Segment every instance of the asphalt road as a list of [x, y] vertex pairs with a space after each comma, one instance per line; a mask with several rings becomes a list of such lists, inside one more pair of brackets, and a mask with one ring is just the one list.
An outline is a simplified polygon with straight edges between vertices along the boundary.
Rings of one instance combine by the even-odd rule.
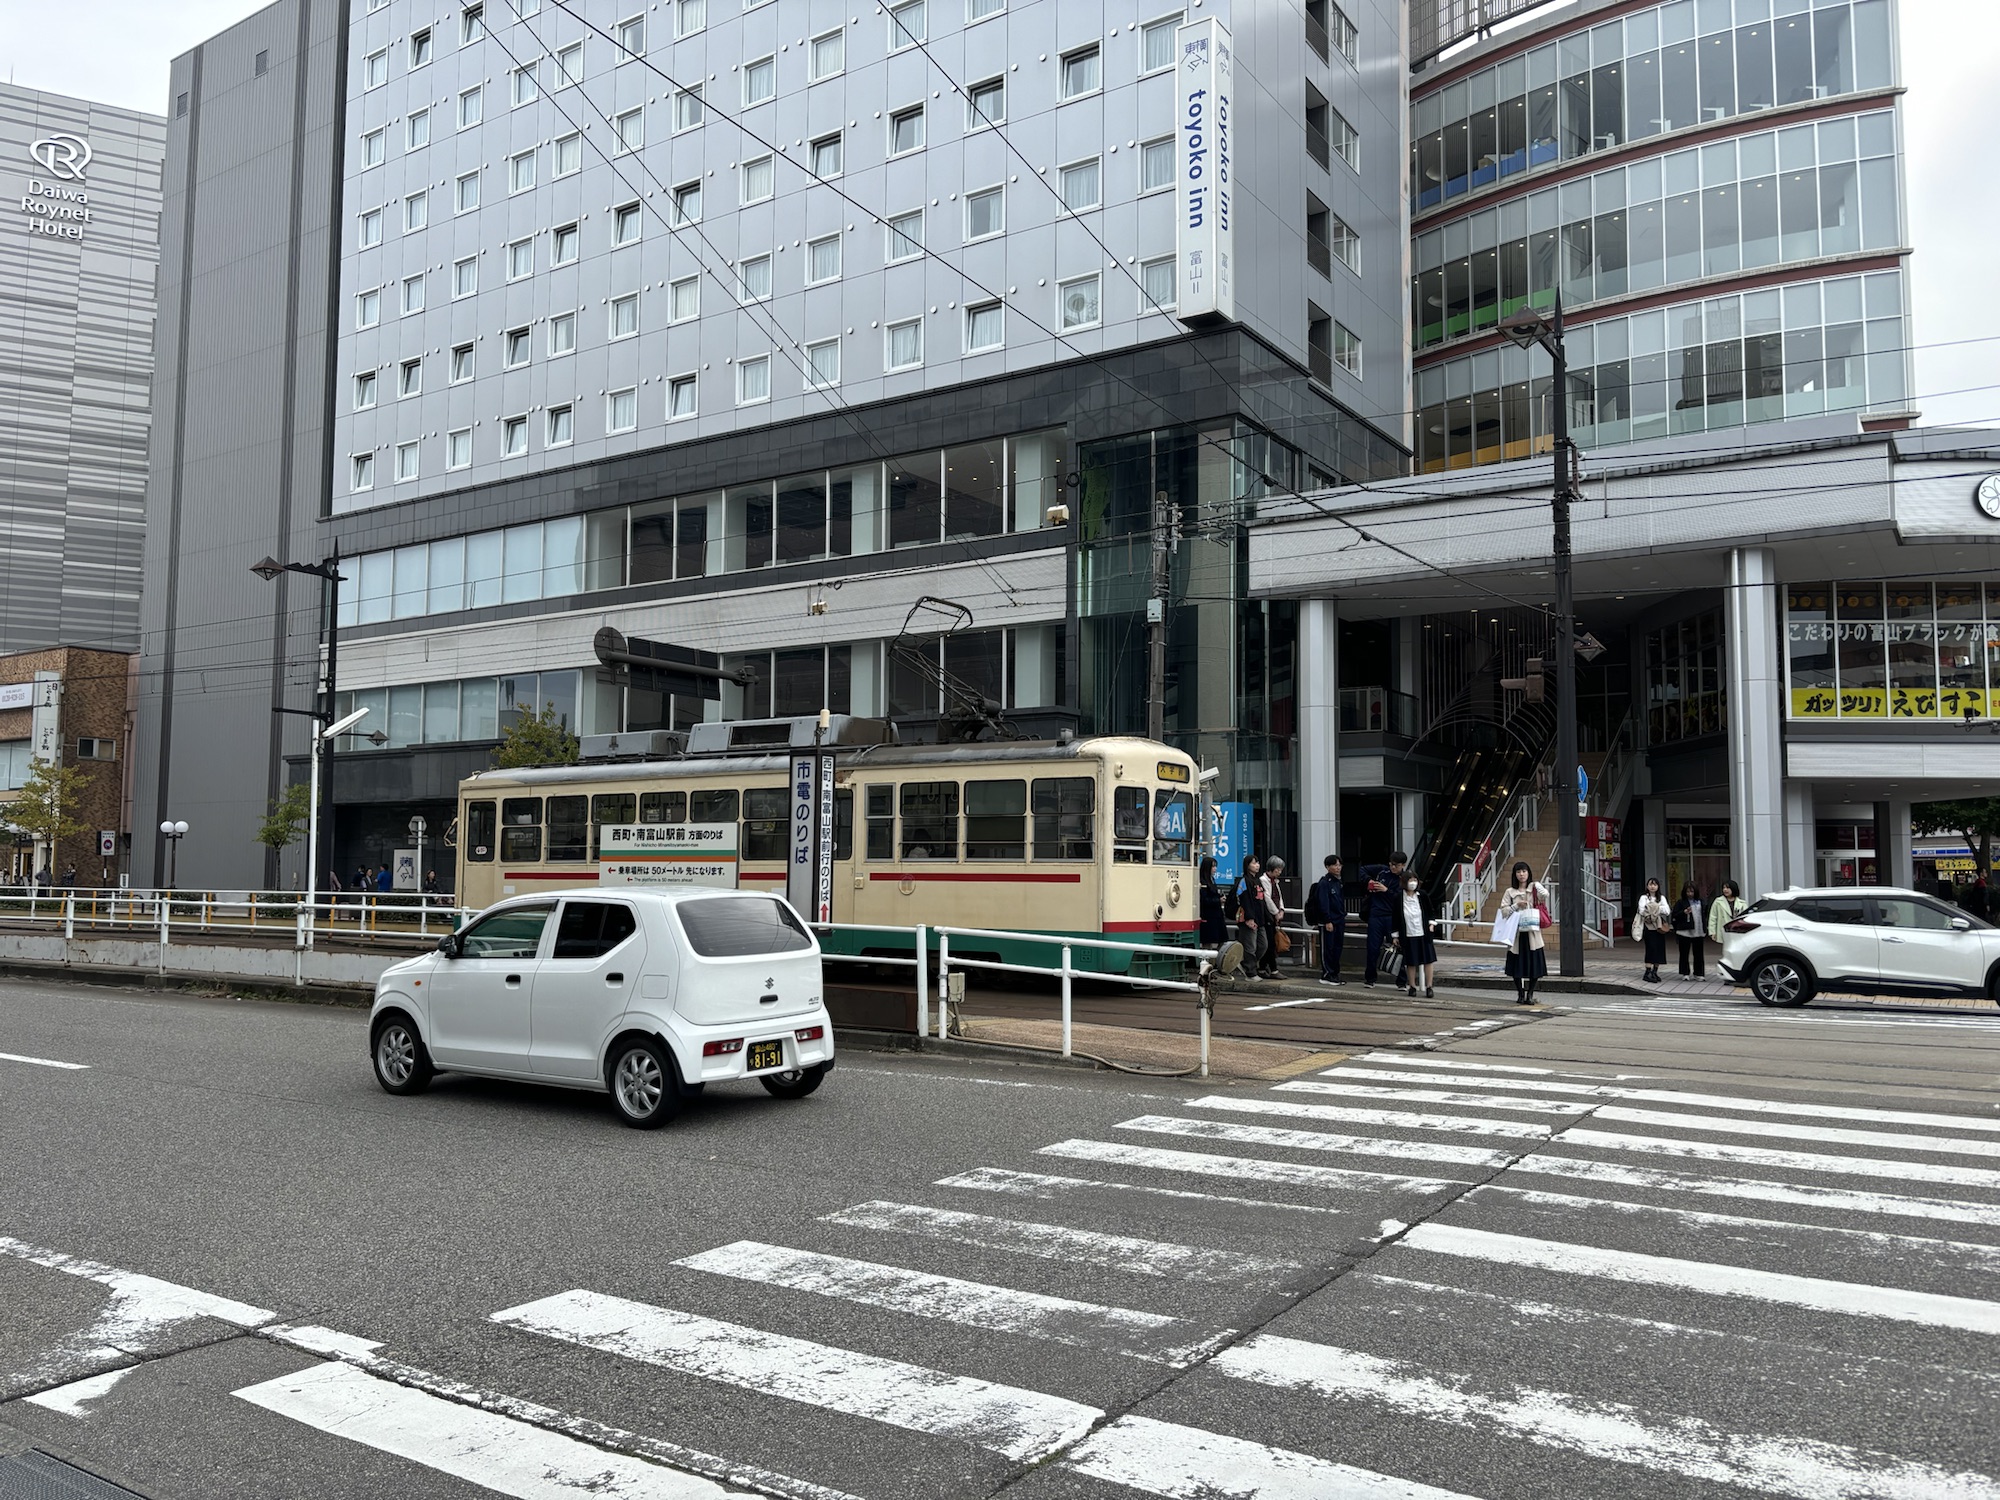
[[415, 1100], [381, 1095], [367, 1070], [360, 1012], [0, 983], [0, 1495], [114, 1495], [83, 1471], [157, 1500], [513, 1496], [1114, 1497], [1491, 1497], [2000, 1497], [2000, 1020], [1855, 1008], [1775, 1014], [1733, 1001], [1612, 1000], [1419, 1048], [1359, 1052], [1332, 1070], [1234, 1088], [851, 1050], [816, 1097], [780, 1103], [753, 1086], [713, 1092], [661, 1133], [628, 1132], [591, 1096], [448, 1077]]

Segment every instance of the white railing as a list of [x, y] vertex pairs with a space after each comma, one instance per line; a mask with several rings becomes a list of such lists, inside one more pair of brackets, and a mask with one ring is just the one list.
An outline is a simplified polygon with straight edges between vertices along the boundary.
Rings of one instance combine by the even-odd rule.
[[1538, 829], [1541, 808], [1540, 765], [1508, 798], [1473, 861], [1460, 863], [1449, 909], [1440, 923], [1449, 942], [1457, 925], [1477, 925], [1485, 908], [1497, 888], [1497, 870], [1513, 862], [1520, 836]]
[[299, 892], [128, 888], [79, 888], [34, 886], [0, 887], [0, 923], [61, 929], [64, 937], [143, 933], [160, 941], [163, 951], [177, 932], [267, 938], [310, 949], [317, 934], [389, 941], [414, 939], [421, 943], [456, 929], [473, 913], [448, 895], [411, 892], [322, 893], [312, 904]]
[[[1615, 944], [1619, 920], [1619, 904], [1605, 896], [1602, 883], [1591, 866], [1595, 862], [1586, 860], [1583, 872], [1583, 935], [1586, 942], [1594, 939], [1609, 947]], [[1549, 890], [1551, 916], [1561, 923], [1563, 894], [1555, 873], [1560, 851], [1552, 852], [1543, 876], [1543, 882]]]

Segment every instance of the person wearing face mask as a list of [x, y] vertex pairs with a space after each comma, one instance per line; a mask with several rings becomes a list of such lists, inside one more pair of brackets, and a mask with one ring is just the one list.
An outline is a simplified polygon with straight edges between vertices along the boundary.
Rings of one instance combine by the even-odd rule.
[[1647, 877], [1645, 884], [1645, 893], [1639, 900], [1633, 921], [1634, 935], [1642, 941], [1645, 969], [1642, 978], [1648, 982], [1660, 983], [1659, 967], [1666, 959], [1666, 937], [1672, 926], [1671, 908], [1663, 895], [1661, 881], [1656, 877]]
[[1413, 872], [1405, 872], [1393, 912], [1392, 935], [1404, 960], [1407, 995], [1414, 997], [1421, 991], [1426, 998], [1434, 997], [1433, 968], [1436, 957], [1435, 944], [1429, 933], [1436, 916], [1422, 892], [1419, 880]]

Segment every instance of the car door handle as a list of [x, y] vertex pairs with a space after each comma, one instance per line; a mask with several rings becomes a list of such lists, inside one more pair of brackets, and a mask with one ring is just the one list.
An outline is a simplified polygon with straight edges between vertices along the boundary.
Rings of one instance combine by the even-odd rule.
[[509, 987], [518, 987], [521, 981], [521, 976], [518, 974], [510, 974], [505, 977], [505, 984]]
[[624, 983], [624, 977], [623, 972], [611, 972], [606, 975], [606, 983], [614, 985]]

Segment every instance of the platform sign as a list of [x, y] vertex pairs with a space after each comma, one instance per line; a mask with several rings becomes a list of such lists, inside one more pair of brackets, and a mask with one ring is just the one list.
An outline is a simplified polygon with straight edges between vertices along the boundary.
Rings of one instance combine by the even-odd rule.
[[1176, 31], [1177, 125], [1176, 316], [1183, 322], [1215, 316], [1234, 319], [1232, 123], [1233, 97], [1233, 45], [1229, 31], [1212, 16], [1180, 27]]
[[1216, 864], [1215, 874], [1218, 882], [1226, 884], [1234, 881], [1240, 877], [1245, 859], [1252, 847], [1253, 823], [1253, 807], [1248, 802], [1223, 802], [1211, 806], [1211, 845]]
[[601, 885], [687, 886], [732, 889], [738, 885], [737, 823], [605, 825], [600, 834], [599, 877]]

